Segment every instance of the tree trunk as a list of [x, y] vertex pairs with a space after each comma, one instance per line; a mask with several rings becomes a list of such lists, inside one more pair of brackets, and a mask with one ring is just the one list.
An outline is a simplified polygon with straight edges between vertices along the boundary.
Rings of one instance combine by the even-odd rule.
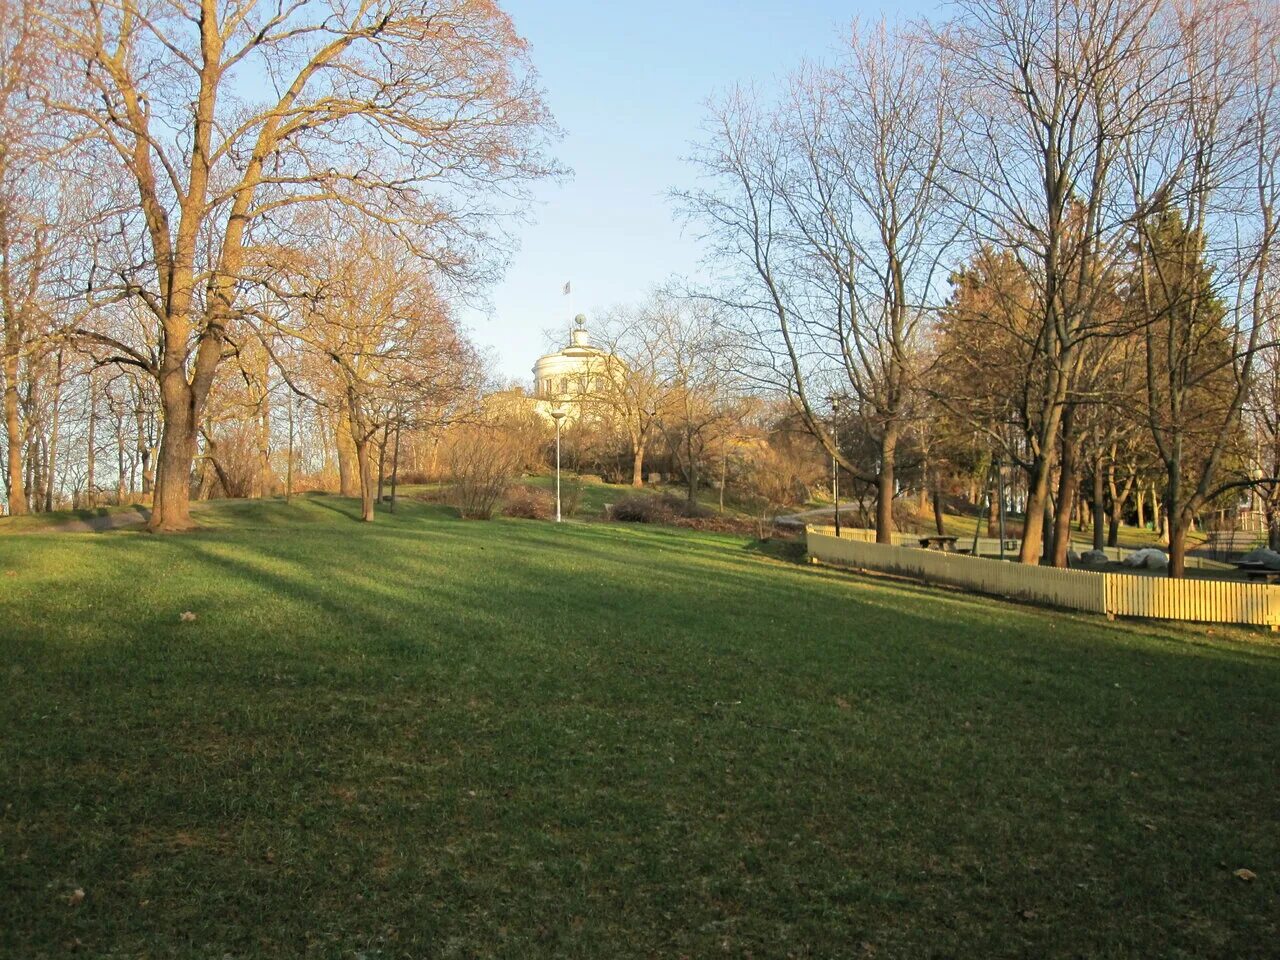
[[1077, 464], [1079, 451], [1077, 438], [1073, 435], [1074, 405], [1064, 413], [1061, 429], [1061, 439], [1062, 451], [1057, 500], [1054, 515], [1052, 547], [1052, 565], [1059, 568], [1067, 568], [1071, 537], [1071, 521], [1074, 514], [1076, 496], [1079, 483]]
[[117, 416], [116, 427], [117, 461], [118, 473], [117, 478], [116, 493], [117, 505], [123, 504], [126, 496], [126, 470], [125, 463], [126, 459], [125, 450], [124, 415]]
[[644, 482], [643, 475], [643, 470], [645, 449], [645, 445], [643, 441], [637, 442], [633, 441], [632, 475], [631, 484], [634, 487], [642, 487]]
[[1035, 564], [1039, 562], [1044, 542], [1042, 529], [1045, 521], [1049, 486], [1049, 478], [1052, 464], [1042, 457], [1034, 462], [1028, 476], [1028, 486], [1026, 504], [1024, 515], [1024, 529], [1019, 555], [1019, 562], [1026, 564]]
[[344, 411], [335, 415], [334, 430], [339, 472], [339, 491], [342, 496], [354, 497], [360, 495], [360, 479], [356, 445], [353, 437], [349, 415]]
[[45, 500], [44, 511], [51, 512], [54, 508], [56, 482], [57, 452], [60, 430], [63, 378], [63, 352], [61, 348], [57, 351], [49, 440], [47, 450]]
[[1046, 491], [1045, 505], [1042, 514], [1042, 520], [1040, 525], [1042, 550], [1039, 565], [1051, 565], [1053, 560], [1052, 549], [1054, 542], [1055, 518], [1053, 497]]
[[1139, 529], [1145, 529], [1145, 489], [1139, 486], [1136, 498], [1137, 524]]
[[141, 389], [137, 387], [137, 402], [135, 408], [136, 432], [136, 449], [137, 455], [130, 467], [130, 475], [129, 488], [132, 493], [135, 489], [136, 473], [141, 468], [141, 492], [144, 497], [154, 492], [153, 456], [150, 433], [147, 428], [147, 417]]
[[939, 536], [945, 535], [945, 527], [941, 486], [941, 482], [935, 482], [932, 498], [934, 521], [936, 531]]
[[995, 489], [989, 491], [988, 498], [988, 505], [986, 525], [987, 532], [986, 535], [989, 538], [995, 538], [999, 536], [999, 511], [1000, 507], [999, 498], [998, 483]]
[[894, 478], [897, 432], [893, 425], [885, 430], [880, 446], [880, 468], [877, 479], [876, 528], [876, 543], [892, 544], [892, 534], [894, 530], [893, 511], [894, 489]]
[[383, 502], [385, 482], [385, 467], [389, 426], [389, 421], [384, 426], [382, 439], [379, 444], [379, 451], [377, 472], [376, 499], [377, 504]]
[[398, 470], [400, 455], [401, 433], [401, 424], [397, 421], [397, 429], [394, 443], [392, 469], [390, 484], [391, 488], [390, 499], [390, 511], [395, 512], [397, 496], [398, 474]]
[[1104, 480], [1101, 460], [1094, 464], [1092, 483], [1092, 520], [1093, 528], [1092, 545], [1094, 550], [1100, 550], [1104, 547], [1105, 529], [1105, 501]]
[[373, 459], [369, 448], [372, 441], [363, 437], [356, 437], [354, 440], [359, 479], [359, 493], [361, 501], [361, 521], [372, 522], [375, 514], [374, 497]]
[[294, 402], [292, 393], [287, 393], [288, 457], [286, 467], [286, 488], [285, 493], [286, 503], [291, 503], [293, 487], [294, 446], [295, 438], [294, 409]]
[[1187, 524], [1182, 514], [1166, 509], [1166, 524], [1169, 530], [1169, 556], [1168, 577], [1178, 579], [1185, 578], [1185, 558], [1187, 534]]
[[86, 484], [85, 505], [90, 508], [94, 507], [96, 498], [95, 483], [96, 449], [96, 377], [91, 367], [88, 383], [88, 411], [86, 462]]
[[22, 426], [19, 415], [18, 372], [18, 357], [15, 349], [5, 354], [4, 404], [7, 435], [7, 466], [9, 514], [15, 516], [28, 514], [28, 505], [25, 493], [25, 481], [22, 452]]
[[1122, 504], [1118, 505], [1113, 501], [1108, 521], [1108, 528], [1106, 541], [1108, 546], [1113, 547], [1118, 546], [1118, 537], [1122, 519], [1121, 515], [1123, 508]]
[[164, 416], [164, 424], [158, 453], [152, 512], [148, 527], [152, 532], [176, 532], [194, 528], [190, 513], [191, 471], [196, 452], [199, 411], [202, 404], [186, 379], [185, 370], [178, 368], [165, 371], [161, 385], [161, 398]]
[[258, 497], [263, 498], [269, 497], [273, 492], [271, 477], [270, 456], [270, 417], [269, 394], [267, 394], [264, 374], [264, 392], [261, 400], [258, 421], [257, 441], [258, 445]]

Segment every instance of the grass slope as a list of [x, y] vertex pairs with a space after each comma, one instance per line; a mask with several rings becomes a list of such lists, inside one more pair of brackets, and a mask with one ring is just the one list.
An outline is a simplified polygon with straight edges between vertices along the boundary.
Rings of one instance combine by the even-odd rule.
[[604, 957], [1266, 957], [1278, 941], [1280, 649], [1156, 625], [1116, 624], [785, 563], [733, 538], [630, 526], [460, 521], [419, 503], [366, 527], [340, 498], [308, 497], [285, 504], [220, 504], [201, 515], [206, 531], [173, 538], [121, 531], [88, 538], [38, 534], [0, 540], [0, 956], [241, 958]]

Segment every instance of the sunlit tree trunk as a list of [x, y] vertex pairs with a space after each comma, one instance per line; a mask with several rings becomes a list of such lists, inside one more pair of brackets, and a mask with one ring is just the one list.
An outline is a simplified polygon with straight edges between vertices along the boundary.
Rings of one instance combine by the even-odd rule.
[[6, 349], [5, 358], [4, 407], [7, 435], [8, 439], [6, 457], [9, 505], [9, 513], [14, 516], [28, 514], [28, 506], [25, 491], [25, 481], [23, 459], [23, 436], [17, 379], [19, 365], [16, 349]]

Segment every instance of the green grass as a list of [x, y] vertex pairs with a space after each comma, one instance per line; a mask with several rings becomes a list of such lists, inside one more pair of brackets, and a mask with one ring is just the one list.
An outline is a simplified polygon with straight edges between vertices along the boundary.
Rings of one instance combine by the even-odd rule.
[[[602, 515], [606, 504], [615, 504], [625, 498], [636, 496], [658, 496], [666, 493], [683, 500], [687, 497], [686, 487], [678, 484], [647, 484], [639, 488], [626, 484], [614, 484], [588, 481], [581, 484], [581, 494], [577, 515], [583, 517], [598, 517]], [[701, 488], [698, 494], [698, 502], [703, 508], [719, 513], [719, 495], [717, 489]], [[528, 475], [521, 482], [553, 492], [555, 487], [555, 475]], [[739, 504], [727, 498], [725, 505], [725, 516], [754, 518], [750, 511], [744, 511]], [[563, 475], [562, 482], [568, 479], [568, 475]]]
[[630, 525], [456, 521], [444, 509], [403, 501], [397, 515], [358, 525], [351, 501], [321, 495], [283, 502], [216, 504], [199, 515], [205, 531], [171, 538], [124, 531], [83, 538], [39, 533], [0, 541], [0, 956], [36, 960], [63, 956], [177, 958], [694, 957], [1265, 957], [1280, 943], [1277, 758], [1280, 754], [1280, 652], [1267, 637], [1055, 613], [791, 563], [740, 538]]

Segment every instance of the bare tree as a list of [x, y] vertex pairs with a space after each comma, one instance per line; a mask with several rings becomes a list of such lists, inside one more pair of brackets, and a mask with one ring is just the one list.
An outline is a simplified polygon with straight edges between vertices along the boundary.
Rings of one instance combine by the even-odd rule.
[[305, 365], [321, 380], [319, 387], [308, 388], [296, 370], [291, 373], [281, 365], [293, 385], [313, 398], [337, 397], [354, 445], [364, 521], [374, 519], [374, 450], [380, 432], [384, 442], [391, 428], [445, 424], [471, 396], [480, 375], [478, 358], [459, 330], [434, 282], [431, 267], [398, 244], [395, 238], [363, 226], [352, 227], [330, 220], [327, 237], [318, 229], [323, 223], [315, 219], [314, 251], [297, 262], [298, 271], [274, 286], [284, 303], [267, 305], [257, 313], [270, 332], [295, 339], [325, 363]]
[[1276, 311], [1274, 255], [1280, 221], [1280, 60], [1275, 5], [1189, 5], [1176, 11], [1178, 50], [1177, 98], [1128, 164], [1135, 195], [1149, 199], [1150, 213], [1137, 222], [1134, 300], [1145, 329], [1147, 422], [1165, 474], [1163, 501], [1170, 551], [1169, 576], [1183, 576], [1187, 533], [1198, 511], [1227, 491], [1251, 485], [1256, 478], [1223, 475], [1223, 465], [1241, 439], [1241, 414], [1252, 390], [1255, 362]]
[[334, 0], [304, 4], [267, 0], [185, 0], [158, 6], [127, 0], [55, 7], [46, 24], [62, 49], [64, 75], [83, 81], [55, 101], [58, 109], [92, 123], [134, 181], [152, 268], [120, 276], [121, 290], [140, 299], [153, 316], [161, 349], [155, 359], [112, 344], [158, 379], [164, 416], [151, 529], [178, 530], [189, 526], [189, 480], [204, 404], [236, 328], [255, 245], [265, 242], [287, 211], [301, 203], [341, 205], [379, 222], [445, 273], [476, 267], [483, 226], [498, 209], [492, 198], [514, 196], [529, 179], [550, 172], [541, 152], [549, 124], [521, 39], [497, 4], [411, 0], [347, 3]]
[[31, 91], [41, 78], [42, 62], [36, 14], [31, 3], [19, 2], [0, 6], [0, 350], [6, 444], [5, 486], [10, 514], [21, 515], [29, 511], [23, 454], [28, 440], [20, 410], [23, 370], [48, 327], [46, 277], [50, 271], [51, 247], [56, 243], [54, 218], [59, 199], [56, 189], [51, 190], [46, 166], [41, 162], [48, 147], [39, 131], [43, 116]]
[[1097, 312], [1097, 298], [1115, 285], [1109, 279], [1123, 264], [1129, 228], [1137, 215], [1118, 188], [1125, 145], [1156, 119], [1149, 102], [1164, 93], [1159, 78], [1168, 66], [1168, 46], [1153, 26], [1160, 0], [962, 0], [956, 18], [937, 34], [950, 53], [959, 89], [955, 122], [961, 136], [955, 167], [966, 183], [977, 237], [1018, 258], [1033, 284], [1035, 323], [1025, 393], [1017, 399], [1026, 442], [1016, 451], [1029, 475], [1026, 519], [1020, 559], [1031, 564], [1041, 557], [1043, 524], [1063, 418], [1072, 396], [1087, 340], [1108, 334], [1108, 317]]
[[637, 306], [615, 308], [603, 317], [603, 344], [608, 356], [599, 361], [599, 370], [591, 370], [588, 397], [610, 411], [613, 419], [623, 424], [630, 445], [632, 486], [643, 486], [645, 457], [660, 432], [664, 417], [675, 401], [678, 384], [676, 367], [670, 362], [678, 347], [670, 338], [680, 332], [680, 323], [673, 318], [684, 306], [668, 293], [656, 291]]
[[[681, 195], [686, 213], [707, 230], [719, 262], [738, 282], [713, 296], [734, 308], [755, 381], [789, 396], [814, 434], [850, 473], [878, 486], [877, 540], [890, 541], [897, 450], [906, 422], [918, 367], [921, 328], [934, 297], [938, 263], [954, 231], [941, 181], [946, 172], [948, 70], [932, 47], [914, 35], [881, 23], [867, 28], [855, 23], [840, 63], [830, 68], [807, 68], [791, 78], [787, 97], [774, 108], [761, 108], [750, 91], [739, 90], [715, 107], [709, 141], [696, 158], [710, 185]], [[853, 462], [821, 415], [827, 394], [852, 395], [867, 413], [879, 447], [875, 464]]]

